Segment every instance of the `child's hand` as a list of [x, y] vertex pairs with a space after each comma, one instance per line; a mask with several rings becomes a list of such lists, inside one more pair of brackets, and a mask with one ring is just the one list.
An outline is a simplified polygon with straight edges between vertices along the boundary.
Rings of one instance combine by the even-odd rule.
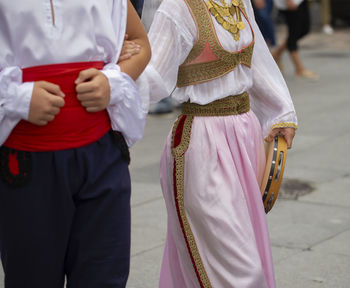
[[59, 86], [45, 81], [39, 81], [34, 83], [34, 86], [31, 99], [28, 120], [31, 123], [36, 125], [43, 126], [54, 119], [56, 115], [60, 112], [60, 108], [64, 106], [65, 103], [64, 98], [64, 94], [61, 90]]
[[134, 55], [139, 53], [141, 48], [141, 46], [136, 43], [132, 41], [128, 41], [128, 36], [126, 33], [122, 48], [120, 56], [118, 60], [118, 64], [119, 63], [130, 58]]
[[106, 76], [100, 71], [94, 68], [92, 68], [85, 70], [81, 71], [78, 77], [75, 82], [76, 86], [77, 98], [86, 109], [89, 112], [97, 112], [106, 109], [110, 102], [110, 89], [109, 82]]

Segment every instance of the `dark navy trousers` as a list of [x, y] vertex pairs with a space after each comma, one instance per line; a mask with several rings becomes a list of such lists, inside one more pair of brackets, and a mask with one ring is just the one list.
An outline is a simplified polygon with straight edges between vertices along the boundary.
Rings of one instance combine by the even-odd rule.
[[20, 187], [12, 187], [3, 180], [0, 180], [0, 252], [5, 275], [5, 288], [63, 288], [65, 275], [68, 288], [114, 288], [125, 287], [129, 271], [130, 245], [130, 180], [128, 164], [122, 157], [121, 152], [112, 141], [112, 135], [108, 133], [95, 143], [81, 148], [52, 152], [31, 152], [32, 167], [28, 183]]

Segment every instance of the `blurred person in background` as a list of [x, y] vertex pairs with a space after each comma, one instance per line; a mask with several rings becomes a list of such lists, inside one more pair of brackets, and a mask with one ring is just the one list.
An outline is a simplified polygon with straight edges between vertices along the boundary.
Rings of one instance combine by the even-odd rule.
[[302, 77], [312, 79], [318, 79], [319, 77], [317, 74], [305, 68], [300, 57], [298, 50], [298, 41], [309, 33], [310, 29], [310, 16], [308, 4], [308, 0], [274, 0], [275, 5], [281, 12], [285, 18], [288, 30], [288, 35], [286, 40], [278, 47], [272, 52], [274, 58], [280, 68], [282, 67], [281, 62], [281, 58], [284, 51], [288, 50], [293, 64], [295, 69], [295, 76]]
[[321, 0], [321, 7], [322, 25], [323, 25], [322, 29], [323, 33], [327, 34], [328, 35], [332, 35], [334, 31], [331, 25], [331, 1], [329, 0]]
[[254, 11], [256, 21], [262, 33], [262, 34], [270, 49], [274, 47], [275, 47], [276, 43], [275, 30], [274, 23], [271, 17], [271, 15], [273, 8], [273, 0], [252, 0], [252, 3]]

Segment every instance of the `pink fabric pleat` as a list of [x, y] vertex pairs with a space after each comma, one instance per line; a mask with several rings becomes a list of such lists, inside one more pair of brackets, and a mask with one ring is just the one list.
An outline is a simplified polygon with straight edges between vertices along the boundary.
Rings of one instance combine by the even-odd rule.
[[[219, 117], [194, 117], [192, 127], [190, 144], [185, 154], [184, 195], [184, 202], [186, 214], [189, 223], [204, 267], [213, 288], [275, 288], [275, 284], [270, 244], [266, 219], [259, 188], [265, 165], [265, 155], [260, 125], [253, 111], [244, 114]], [[179, 222], [174, 200], [173, 171], [174, 162], [171, 152], [171, 132], [167, 139], [162, 155], [160, 167], [160, 179], [168, 214], [168, 230], [159, 284], [159, 288], [197, 288], [201, 287], [196, 275]]]

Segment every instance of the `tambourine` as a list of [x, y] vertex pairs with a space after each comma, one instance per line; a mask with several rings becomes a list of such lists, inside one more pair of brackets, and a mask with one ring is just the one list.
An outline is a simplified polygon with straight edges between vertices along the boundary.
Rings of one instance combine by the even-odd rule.
[[264, 204], [265, 213], [268, 213], [272, 208], [277, 198], [280, 188], [282, 181], [285, 166], [287, 155], [287, 145], [286, 141], [283, 136], [279, 135], [274, 138], [272, 142], [266, 144], [265, 148], [266, 152], [266, 166], [261, 186], [262, 200]]

